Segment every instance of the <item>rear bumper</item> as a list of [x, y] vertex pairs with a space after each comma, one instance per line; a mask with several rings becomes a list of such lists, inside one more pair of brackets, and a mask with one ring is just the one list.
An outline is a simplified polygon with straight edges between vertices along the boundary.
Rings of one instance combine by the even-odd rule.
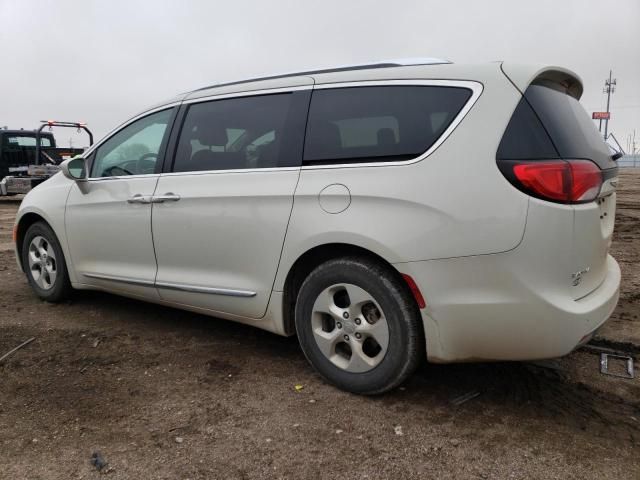
[[574, 300], [567, 290], [533, 282], [514, 268], [513, 251], [502, 254], [395, 264], [398, 271], [413, 276], [426, 300], [427, 307], [421, 311], [427, 340], [427, 356], [430, 361], [442, 363], [451, 362], [503, 360], [529, 360], [560, 357], [569, 353], [583, 342], [609, 318], [618, 301], [621, 274], [618, 264], [611, 256], [607, 256], [607, 274], [598, 288], [580, 300]]

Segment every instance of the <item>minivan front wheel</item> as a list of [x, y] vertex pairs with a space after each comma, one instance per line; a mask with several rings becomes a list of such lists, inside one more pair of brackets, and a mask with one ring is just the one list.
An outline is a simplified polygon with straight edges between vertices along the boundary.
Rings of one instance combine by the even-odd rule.
[[295, 317], [297, 333], [304, 354], [317, 371], [328, 381], [345, 390], [361, 394], [378, 394], [396, 387], [414, 371], [424, 353], [419, 311], [397, 272], [368, 258], [348, 257], [329, 261], [317, 267], [302, 284], [297, 299]]
[[28, 228], [22, 243], [22, 265], [30, 285], [35, 292], [41, 299], [51, 302], [58, 302], [67, 298], [71, 292], [71, 288], [63, 252], [56, 235], [50, 227], [43, 222], [36, 222]]

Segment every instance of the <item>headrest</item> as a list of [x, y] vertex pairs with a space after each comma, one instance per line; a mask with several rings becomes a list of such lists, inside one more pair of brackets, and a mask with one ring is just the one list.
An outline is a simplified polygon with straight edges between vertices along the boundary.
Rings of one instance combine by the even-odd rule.
[[390, 128], [382, 128], [377, 131], [377, 142], [378, 146], [396, 145], [396, 140], [394, 131]]
[[226, 146], [228, 142], [227, 129], [218, 124], [212, 123], [202, 123], [196, 127], [198, 128], [194, 134], [194, 138], [198, 140], [201, 145], [210, 146]]

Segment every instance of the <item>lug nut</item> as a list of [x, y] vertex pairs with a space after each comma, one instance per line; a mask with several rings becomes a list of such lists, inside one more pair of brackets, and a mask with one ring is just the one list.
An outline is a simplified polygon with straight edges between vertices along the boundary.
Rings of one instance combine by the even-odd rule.
[[338, 321], [336, 325], [338, 329], [341, 329], [342, 328], [342, 324], [339, 322]]
[[355, 335], [357, 339], [361, 339], [362, 335], [360, 333], [356, 333]]
[[356, 318], [355, 321], [356, 325], [360, 325], [361, 324], [361, 320], [360, 318]]
[[349, 336], [348, 335], [344, 335], [344, 337], [345, 341], [349, 341]]
[[349, 314], [348, 312], [344, 312], [343, 314], [343, 318], [347, 319], [349, 318]]

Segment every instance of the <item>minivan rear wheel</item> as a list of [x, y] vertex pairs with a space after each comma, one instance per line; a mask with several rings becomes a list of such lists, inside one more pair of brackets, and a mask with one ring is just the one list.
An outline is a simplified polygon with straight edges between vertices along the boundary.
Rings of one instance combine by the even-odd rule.
[[296, 330], [303, 352], [312, 365], [326, 380], [342, 389], [359, 394], [378, 394], [394, 388], [400, 384], [415, 370], [424, 352], [419, 310], [400, 276], [392, 268], [368, 258], [350, 257], [327, 261], [313, 270], [303, 283], [298, 294], [295, 312]]

